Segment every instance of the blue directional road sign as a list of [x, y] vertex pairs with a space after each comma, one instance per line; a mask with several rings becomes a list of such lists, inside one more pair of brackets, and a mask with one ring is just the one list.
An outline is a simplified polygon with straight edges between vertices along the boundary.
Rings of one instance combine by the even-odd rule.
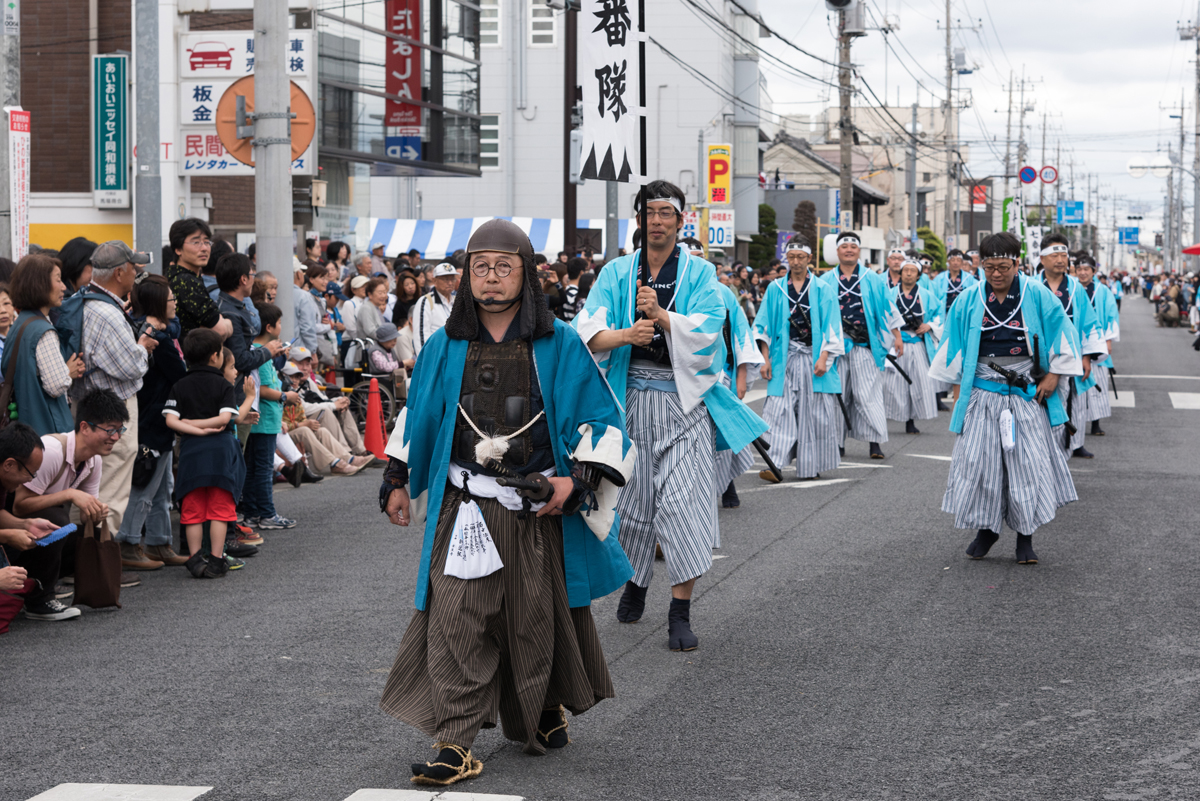
[[1057, 224], [1065, 226], [1083, 226], [1085, 219], [1085, 201], [1059, 200], [1057, 206]]
[[1119, 229], [1119, 244], [1126, 245], [1139, 245], [1139, 229], [1136, 227], [1124, 227]]
[[422, 154], [422, 142], [420, 136], [400, 136], [398, 137], [385, 137], [385, 151], [388, 158], [410, 160], [421, 160]]

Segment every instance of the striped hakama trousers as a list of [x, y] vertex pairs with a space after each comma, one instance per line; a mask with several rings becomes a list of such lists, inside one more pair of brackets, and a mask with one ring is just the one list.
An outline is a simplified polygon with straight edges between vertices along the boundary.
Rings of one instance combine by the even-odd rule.
[[[717, 495], [722, 494], [732, 481], [747, 471], [754, 463], [754, 449], [752, 445], [748, 445], [736, 454], [730, 449], [715, 451], [715, 491]], [[747, 390], [752, 389], [754, 381], [758, 378], [757, 369], [758, 365], [752, 365], [747, 368]], [[728, 374], [723, 373], [721, 383], [736, 393]], [[718, 535], [718, 543], [716, 547], [720, 547]]]
[[620, 491], [616, 511], [620, 518], [620, 542], [635, 572], [633, 582], [641, 587], [648, 587], [653, 577], [656, 542], [661, 545], [672, 586], [701, 576], [712, 566], [712, 549], [719, 546], [719, 536], [715, 482], [715, 430], [703, 402], [685, 415], [676, 392], [634, 388], [635, 379], [674, 381], [672, 370], [632, 367], [629, 374], [631, 382], [626, 394], [627, 433], [638, 449], [633, 477]]
[[911, 419], [929, 420], [937, 417], [935, 389], [928, 375], [930, 365], [924, 342], [905, 342], [903, 354], [897, 358], [901, 366], [912, 380], [912, 385], [908, 384], [890, 362], [886, 364], [884, 374], [884, 392], [887, 419], [905, 422]]
[[[1088, 413], [1088, 392], [1082, 394], [1076, 393], [1071, 401], [1070, 418], [1071, 423], [1076, 427], [1076, 433], [1067, 441], [1065, 424], [1053, 427], [1056, 444], [1069, 461], [1074, 450], [1083, 446], [1086, 434], [1085, 427], [1085, 422], [1089, 420]], [[1066, 409], [1074, 376], [1061, 376], [1058, 385], [1056, 392]]]
[[839, 367], [843, 390], [842, 395], [851, 420], [851, 429], [846, 433], [849, 437], [860, 441], [881, 443], [888, 442], [887, 421], [883, 388], [883, 373], [877, 367], [869, 345], [854, 345], [840, 360]]
[[840, 462], [838, 448], [843, 436], [844, 422], [834, 394], [813, 392], [813, 361], [811, 347], [791, 340], [787, 359], [782, 397], [769, 396], [765, 399], [763, 416], [769, 427], [769, 454], [773, 462], [782, 469], [795, 460], [797, 477], [813, 478], [823, 471], [837, 469]]
[[615, 692], [589, 607], [569, 608], [565, 580], [561, 517], [528, 515], [523, 521], [494, 499], [476, 498], [504, 566], [488, 576], [467, 580], [443, 574], [462, 491], [448, 483], [438, 519], [430, 567], [430, 584], [426, 611], [415, 610], [386, 683], [380, 706], [384, 711], [434, 738], [469, 750], [480, 728], [493, 728], [499, 713], [505, 738], [522, 743], [527, 754], [543, 754], [545, 749], [535, 738], [541, 710], [561, 704], [576, 716]]
[[1093, 363], [1092, 368], [1092, 374], [1096, 379], [1096, 385], [1087, 391], [1087, 415], [1086, 422], [1090, 422], [1111, 417], [1112, 411], [1110, 394], [1111, 388], [1111, 380], [1107, 366], [1098, 366]]
[[[942, 510], [955, 516], [955, 527], [965, 529], [988, 529], [999, 533], [1005, 523], [1020, 534], [1031, 535], [1041, 526], [1053, 520], [1057, 509], [1078, 499], [1063, 452], [1055, 442], [1046, 412], [1038, 403], [1018, 395], [1006, 395], [973, 387], [969, 400], [962, 433], [956, 437]], [[1002, 449], [999, 418], [1005, 408], [1011, 411], [1016, 427], [1015, 448], [1007, 453]], [[979, 364], [976, 377], [1004, 384], [1004, 379], [984, 364]], [[1032, 360], [1023, 360], [1009, 368], [1028, 376]]]

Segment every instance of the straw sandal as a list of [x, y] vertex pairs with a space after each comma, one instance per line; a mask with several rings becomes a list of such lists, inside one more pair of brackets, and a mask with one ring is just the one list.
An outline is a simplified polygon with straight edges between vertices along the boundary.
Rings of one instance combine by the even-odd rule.
[[[446, 786], [462, 780], [474, 778], [481, 774], [484, 763], [472, 757], [470, 751], [453, 744], [440, 742], [434, 744], [432, 748], [439, 749], [438, 761], [421, 764], [412, 764], [413, 775], [410, 780], [415, 784]], [[455, 765], [448, 762], [457, 756], [460, 764]]]
[[[537, 741], [546, 748], [562, 748], [571, 742], [568, 732], [568, 722], [563, 706], [559, 704], [558, 708], [543, 710], [536, 736]], [[542, 728], [548, 726], [555, 721], [559, 724], [544, 732]]]

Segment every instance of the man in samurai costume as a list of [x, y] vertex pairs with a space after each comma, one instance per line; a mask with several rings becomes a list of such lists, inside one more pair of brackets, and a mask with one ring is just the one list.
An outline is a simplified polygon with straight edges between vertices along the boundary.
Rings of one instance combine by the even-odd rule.
[[928, 374], [932, 354], [941, 335], [943, 317], [940, 304], [932, 291], [919, 286], [920, 264], [907, 259], [902, 267], [901, 284], [890, 291], [890, 296], [904, 322], [901, 331], [905, 345], [903, 354], [896, 358], [905, 375], [891, 361], [885, 366], [884, 379], [885, 405], [889, 419], [905, 422], [907, 434], [920, 434], [914, 420], [936, 419], [938, 411], [934, 385]]
[[[844, 355], [844, 342], [836, 291], [811, 273], [812, 247], [803, 235], [795, 234], [784, 248], [790, 272], [769, 284], [754, 323], [754, 333], [765, 361], [759, 372], [768, 382], [768, 395], [764, 404], [764, 417], [769, 427], [770, 459], [781, 468], [794, 460], [798, 478], [817, 479], [821, 471], [836, 469], [840, 461], [838, 449], [842, 440], [843, 420], [838, 403], [842, 385], [838, 371], [838, 357]], [[779, 479], [768, 469], [758, 474], [764, 480], [776, 484]]]
[[656, 541], [661, 545], [673, 590], [668, 617], [670, 650], [688, 651], [699, 646], [690, 624], [690, 603], [696, 579], [708, 571], [719, 536], [715, 498], [715, 450], [741, 451], [766, 430], [766, 424], [719, 380], [726, 360], [722, 332], [726, 315], [713, 265], [676, 246], [685, 198], [680, 188], [658, 179], [645, 186], [635, 203], [640, 225], [644, 205], [646, 250], [613, 260], [601, 272], [573, 325], [592, 351], [618, 399], [623, 399], [627, 429], [638, 450], [635, 476], [621, 491], [617, 509], [621, 520], [620, 541], [636, 573], [626, 585], [616, 615], [621, 622], [635, 623], [643, 616], [646, 591], [653, 576]]
[[413, 765], [413, 783], [442, 785], [479, 775], [483, 764], [469, 752], [480, 727], [493, 727], [498, 713], [506, 736], [534, 755], [568, 744], [565, 710], [577, 715], [615, 693], [590, 610], [590, 602], [619, 588], [633, 572], [617, 541], [616, 494], [632, 473], [636, 454], [623, 428], [619, 406], [577, 333], [550, 314], [536, 276], [530, 239], [514, 223], [496, 219], [483, 224], [469, 240], [466, 256], [467, 280], [462, 282], [445, 327], [432, 335], [417, 360], [408, 401], [386, 447], [389, 458], [380, 503], [393, 525], [418, 525], [424, 532], [413, 614], [381, 699], [381, 709], [433, 737], [439, 753], [434, 762]]
[[[974, 274], [975, 268], [964, 257], [960, 250], [952, 249], [947, 255], [947, 269], [936, 276], [933, 282], [933, 290], [935, 298], [941, 304], [943, 318], [948, 315], [950, 307], [961, 292], [979, 283]], [[941, 401], [949, 395], [952, 386], [939, 381], [933, 381], [938, 395], [938, 411], [948, 411]], [[971, 251], [976, 257], [978, 256], [978, 251]]]
[[[721, 379], [724, 384], [735, 391], [739, 399], [743, 399], [759, 375], [757, 368], [763, 364], [763, 358], [756, 347], [746, 315], [733, 292], [727, 285], [718, 283], [719, 293], [725, 309], [725, 324], [723, 330], [723, 339], [726, 350], [725, 368]], [[734, 480], [748, 470], [754, 460], [753, 446], [748, 445], [737, 453], [729, 449], [716, 451], [716, 490], [721, 492], [722, 508], [739, 508], [740, 504]], [[697, 241], [685, 239], [683, 245], [691, 256], [703, 259], [703, 250]]]
[[1068, 274], [1070, 257], [1066, 238], [1062, 234], [1052, 233], [1042, 238], [1040, 256], [1042, 272], [1041, 281], [1061, 303], [1080, 339], [1082, 358], [1082, 377], [1059, 383], [1058, 390], [1067, 413], [1067, 418], [1055, 433], [1066, 457], [1094, 458], [1093, 454], [1084, 448], [1085, 422], [1090, 419], [1087, 407], [1089, 390], [1096, 384], [1091, 372], [1092, 359], [1107, 355], [1107, 348], [1100, 334], [1095, 310], [1078, 280]]
[[890, 289], [900, 284], [900, 271], [907, 254], [905, 250], [900, 248], [895, 248], [889, 251], [886, 260], [886, 271], [884, 275], [887, 281], [887, 287]]
[[1096, 261], [1089, 255], [1083, 254], [1077, 259], [1076, 276], [1092, 304], [1097, 316], [1097, 328], [1107, 350], [1103, 356], [1092, 363], [1092, 375], [1096, 384], [1086, 393], [1087, 419], [1091, 422], [1090, 435], [1102, 436], [1106, 433], [1101, 429], [1100, 420], [1112, 416], [1110, 395], [1113, 366], [1111, 356], [1112, 342], [1120, 340], [1119, 306], [1115, 294], [1109, 287], [1096, 279]]
[[1039, 280], [1019, 275], [1020, 240], [1005, 231], [986, 238], [980, 247], [986, 282], [963, 292], [951, 308], [929, 372], [932, 378], [960, 384], [962, 392], [954, 408], [950, 428], [957, 436], [941, 510], [955, 515], [955, 528], [979, 529], [966, 554], [981, 560], [998, 539], [1004, 523], [1017, 532], [1016, 561], [1020, 564], [1037, 564], [1031, 536], [1040, 527], [1054, 519], [1057, 508], [1078, 499], [1064, 455], [1053, 439], [1052, 428], [1067, 418], [1056, 389], [1060, 376], [1074, 376], [1083, 372], [1077, 336], [1061, 305]]
[[837, 293], [844, 338], [845, 355], [839, 363], [843, 399], [850, 419], [849, 437], [869, 443], [870, 458], [884, 459], [880, 444], [888, 439], [886, 410], [883, 395], [883, 371], [889, 348], [894, 347], [896, 356], [903, 355], [904, 347], [900, 331], [903, 322], [890, 299], [884, 277], [859, 264], [860, 238], [856, 232], [838, 233], [836, 244], [839, 267], [818, 278]]
[[920, 266], [921, 272], [917, 283], [923, 288], [928, 289], [932, 289], [932, 280], [930, 276], [933, 268], [934, 261], [932, 256], [927, 253], [923, 252], [918, 255], [917, 260]]

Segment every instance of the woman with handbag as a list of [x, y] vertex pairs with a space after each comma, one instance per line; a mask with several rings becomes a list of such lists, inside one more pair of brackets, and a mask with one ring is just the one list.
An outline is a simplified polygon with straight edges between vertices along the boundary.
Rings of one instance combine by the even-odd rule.
[[144, 274], [132, 293], [135, 319], [139, 328], [158, 341], [141, 388], [138, 392], [138, 435], [139, 451], [135, 461], [127, 510], [115, 538], [121, 545], [122, 551], [135, 551], [141, 544], [143, 525], [145, 530], [145, 556], [169, 566], [185, 565], [188, 559], [172, 550], [171, 502], [174, 485], [172, 458], [175, 435], [167, 425], [162, 412], [171, 387], [188, 372], [177, 342], [181, 326], [176, 316], [176, 300], [167, 280], [160, 275]]
[[[13, 305], [21, 312], [10, 331], [13, 343], [6, 345], [0, 365], [6, 383], [0, 398], [4, 407], [15, 401], [20, 421], [29, 425], [40, 435], [73, 431], [74, 423], [67, 399], [67, 392], [74, 380], [84, 374], [84, 363], [77, 352], [64, 359], [57, 333], [49, 318], [51, 309], [61, 306], [66, 290], [59, 261], [43, 254], [32, 254], [21, 259], [13, 275], [10, 288]], [[0, 426], [8, 419], [0, 414]]]

